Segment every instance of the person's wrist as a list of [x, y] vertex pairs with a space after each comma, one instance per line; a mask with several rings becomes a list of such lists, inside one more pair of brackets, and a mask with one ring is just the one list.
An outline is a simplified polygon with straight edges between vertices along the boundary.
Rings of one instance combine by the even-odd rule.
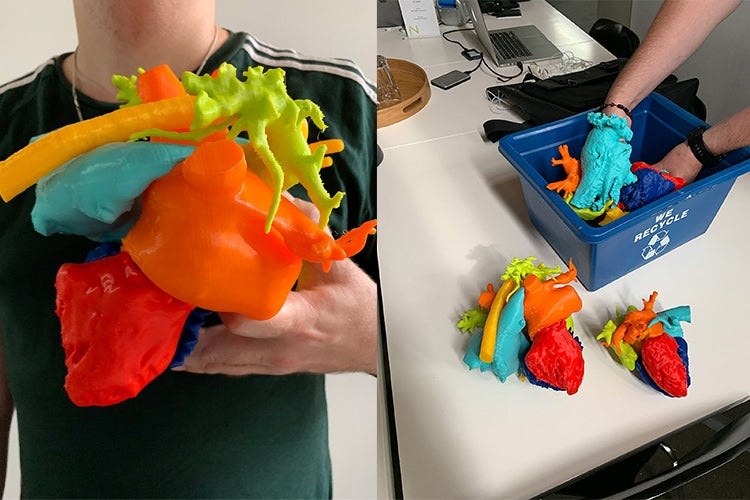
[[685, 140], [672, 149], [662, 160], [653, 166], [671, 176], [683, 179], [687, 183], [693, 182], [702, 168], [702, 164], [696, 159]]
[[706, 142], [704, 136], [705, 127], [701, 126], [693, 130], [688, 136], [685, 142], [695, 158], [701, 165], [703, 167], [710, 168], [715, 166], [723, 160], [725, 156], [724, 154], [717, 154]]
[[630, 108], [624, 105], [612, 100], [606, 100], [599, 108], [600, 112], [608, 116], [617, 116], [626, 119], [629, 128], [632, 124], [632, 114]]

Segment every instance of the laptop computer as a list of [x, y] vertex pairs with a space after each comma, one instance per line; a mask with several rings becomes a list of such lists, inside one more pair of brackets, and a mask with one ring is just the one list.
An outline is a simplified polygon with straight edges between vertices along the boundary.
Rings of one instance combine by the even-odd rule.
[[530, 62], [563, 57], [561, 52], [535, 25], [524, 25], [489, 31], [486, 25], [478, 0], [463, 0], [468, 8], [476, 32], [487, 54], [497, 66], [503, 66], [514, 65], [519, 62]]

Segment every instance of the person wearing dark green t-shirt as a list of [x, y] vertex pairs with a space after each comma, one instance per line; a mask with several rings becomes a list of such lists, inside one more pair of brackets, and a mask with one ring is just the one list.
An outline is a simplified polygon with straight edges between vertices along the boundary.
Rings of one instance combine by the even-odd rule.
[[[180, 370], [166, 370], [132, 399], [106, 407], [77, 407], [69, 400], [63, 386], [66, 372], [58, 319], [55, 313], [55, 274], [62, 263], [81, 262], [96, 243], [80, 236], [58, 234], [46, 237], [35, 232], [30, 217], [36, 195], [33, 186], [0, 207], [0, 348], [0, 423], [5, 443], [13, 409], [18, 422], [23, 497], [168, 498], [323, 498], [332, 496], [324, 373], [347, 371], [376, 372], [376, 257], [374, 237], [355, 258], [335, 263], [327, 274], [319, 266], [305, 264], [303, 277], [280, 312], [268, 321], [258, 322], [233, 314], [222, 314], [219, 323], [201, 330], [197, 346]], [[116, 109], [115, 89], [108, 84], [113, 74], [135, 75], [137, 68], [167, 63], [179, 75], [184, 70], [210, 74], [225, 60], [241, 70], [250, 66], [279, 67], [285, 70], [288, 94], [296, 99], [310, 99], [324, 110], [327, 130], [310, 129], [310, 137], [343, 139], [345, 148], [321, 174], [328, 192], [346, 191], [341, 207], [334, 211], [329, 225], [334, 237], [375, 217], [375, 88], [349, 60], [315, 58], [270, 46], [243, 32], [233, 33], [214, 26], [214, 0], [194, 0], [186, 10], [181, 2], [166, 1], [74, 0], [79, 43], [75, 52], [54, 57], [29, 74], [0, 86], [0, 160], [25, 146], [33, 137]], [[293, 197], [304, 197], [306, 193], [292, 190]]]

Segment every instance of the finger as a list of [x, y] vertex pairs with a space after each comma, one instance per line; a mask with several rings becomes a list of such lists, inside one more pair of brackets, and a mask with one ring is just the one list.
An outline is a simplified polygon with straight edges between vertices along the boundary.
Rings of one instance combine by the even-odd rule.
[[288, 363], [282, 354], [275, 354], [283, 350], [276, 347], [273, 339], [259, 339], [247, 338], [235, 335], [220, 325], [201, 330], [199, 340], [192, 353], [185, 360], [183, 364], [177, 371], [186, 371], [192, 373], [238, 375], [260, 374], [277, 375], [291, 373]]
[[225, 326], [235, 334], [245, 337], [262, 339], [275, 338], [285, 334], [301, 332], [316, 319], [318, 305], [321, 299], [312, 296], [324, 287], [346, 282], [350, 280], [359, 279], [361, 273], [355, 263], [349, 259], [344, 260], [333, 263], [330, 270], [326, 272], [321, 264], [303, 262], [298, 281], [297, 291], [290, 292], [284, 304], [277, 314], [268, 320], [253, 320], [242, 315], [234, 313], [221, 313], [220, 315]]
[[304, 213], [313, 221], [317, 224], [320, 220], [320, 213], [316, 205], [311, 202], [301, 199], [297, 198], [293, 198], [292, 201], [294, 205]]
[[305, 290], [312, 290], [323, 284], [330, 286], [340, 285], [346, 284], [351, 281], [360, 279], [362, 271], [350, 258], [346, 258], [339, 261], [332, 261], [329, 270], [324, 270], [324, 265], [304, 261], [297, 282], [297, 289], [300, 293]]
[[318, 208], [311, 202], [300, 198], [296, 198], [287, 191], [286, 191], [281, 194], [290, 201], [299, 209], [312, 220], [317, 223], [320, 219], [320, 214]]
[[305, 324], [311, 320], [315, 312], [305, 298], [294, 292], [290, 292], [285, 302], [279, 312], [271, 318], [266, 320], [254, 320], [240, 314], [232, 313], [221, 313], [220, 316], [225, 326], [234, 334], [245, 337], [262, 339], [277, 338], [285, 333], [299, 331], [304, 328]]

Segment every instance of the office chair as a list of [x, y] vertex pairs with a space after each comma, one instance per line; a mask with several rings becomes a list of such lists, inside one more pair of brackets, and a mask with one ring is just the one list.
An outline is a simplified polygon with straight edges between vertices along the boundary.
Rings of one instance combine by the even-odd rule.
[[639, 45], [640, 40], [637, 34], [621, 23], [604, 18], [599, 18], [593, 25], [589, 31], [590, 36], [617, 57], [629, 58], [634, 52]]

